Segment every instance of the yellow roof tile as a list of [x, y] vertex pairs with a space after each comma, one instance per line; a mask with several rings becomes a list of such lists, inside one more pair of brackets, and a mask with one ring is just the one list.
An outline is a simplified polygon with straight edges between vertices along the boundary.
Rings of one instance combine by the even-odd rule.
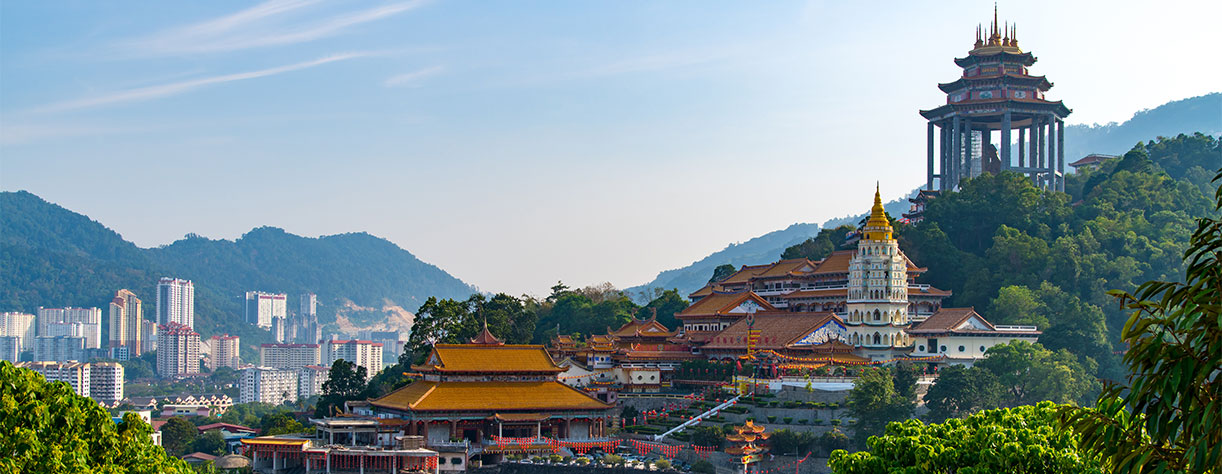
[[464, 411], [541, 410], [596, 410], [607, 409], [612, 406], [557, 381], [533, 382], [443, 382], [417, 381], [385, 396], [371, 401], [371, 405], [408, 411]]
[[433, 352], [422, 366], [416, 366], [416, 370], [446, 372], [560, 372], [564, 370], [556, 366], [543, 345], [495, 345], [439, 344], [434, 346]]

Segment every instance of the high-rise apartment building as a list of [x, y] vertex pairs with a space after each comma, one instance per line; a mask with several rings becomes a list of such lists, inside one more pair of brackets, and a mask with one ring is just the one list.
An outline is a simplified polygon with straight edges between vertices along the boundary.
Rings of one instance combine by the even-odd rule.
[[323, 391], [323, 385], [329, 377], [329, 368], [317, 365], [309, 365], [299, 369], [299, 388], [298, 395], [299, 399], [303, 400], [316, 395], [321, 395]]
[[21, 338], [17, 336], [0, 336], [0, 360], [7, 361], [13, 363], [18, 362], [21, 354]]
[[141, 352], [149, 352], [157, 350], [157, 337], [158, 325], [156, 322], [145, 319], [141, 321]]
[[76, 308], [72, 307], [58, 308], [45, 308], [39, 307], [37, 321], [38, 329], [38, 336], [71, 335], [64, 331], [71, 331], [71, 329], [56, 328], [52, 330], [52, 326], [58, 323], [81, 323], [80, 336], [85, 338], [86, 342], [85, 349], [97, 349], [101, 347], [102, 338], [101, 331], [101, 323], [102, 313], [100, 308]]
[[167, 378], [200, 373], [200, 342], [198, 333], [185, 324], [171, 323], [158, 326], [157, 370], [160, 377]]
[[310, 365], [320, 365], [320, 344], [261, 344], [260, 349], [260, 366], [276, 368], [297, 369]]
[[278, 369], [270, 367], [252, 367], [244, 369], [240, 385], [239, 403], [250, 403], [257, 402], [278, 405], [286, 401], [293, 402], [298, 401], [298, 370], [290, 369]]
[[52, 361], [56, 362], [79, 361], [86, 361], [85, 337], [63, 336], [35, 336], [34, 360], [40, 362], [47, 362]]
[[143, 330], [142, 301], [132, 292], [126, 289], [120, 289], [116, 294], [109, 305], [108, 347], [113, 349], [122, 347], [127, 348], [128, 356], [136, 356], [143, 352], [142, 342]]
[[362, 338], [378, 343], [382, 343], [383, 364], [395, 364], [402, 353], [406, 340], [400, 331], [361, 331]]
[[239, 355], [240, 339], [238, 336], [230, 336], [227, 334], [223, 336], [213, 336], [210, 338], [211, 356], [208, 360], [209, 369], [213, 371], [220, 367], [228, 367], [236, 369], [241, 364]]
[[0, 336], [14, 336], [20, 338], [20, 345], [19, 352], [30, 351], [34, 350], [37, 327], [35, 324], [36, 319], [35, 315], [17, 312], [4, 312], [0, 314]]
[[246, 299], [245, 319], [247, 323], [254, 324], [261, 328], [268, 329], [272, 328], [272, 318], [286, 318], [286, 307], [287, 295], [268, 293], [256, 291], [247, 291]]
[[124, 398], [124, 371], [123, 366], [115, 362], [90, 363], [90, 397], [97, 401], [111, 406]]
[[87, 397], [91, 396], [91, 367], [89, 363], [73, 362], [35, 361], [37, 362], [23, 362], [16, 365], [19, 367], [26, 368], [39, 373], [49, 382], [65, 382], [69, 384], [74, 392], [79, 395]]
[[182, 324], [194, 328], [194, 287], [192, 281], [174, 278], [164, 277], [159, 280], [157, 287], [156, 309], [157, 313], [157, 324], [164, 325], [171, 323]]
[[270, 330], [273, 340], [277, 343], [282, 343], [286, 342], [287, 322], [286, 324], [287, 318], [277, 317], [272, 317], [272, 324]]
[[317, 298], [315, 294], [310, 293], [301, 295], [299, 306], [299, 311], [291, 319], [289, 327], [285, 335], [286, 339], [296, 343], [316, 343], [320, 342], [321, 336], [316, 310], [317, 306]]
[[328, 368], [337, 360], [342, 359], [353, 363], [366, 369], [366, 379], [370, 378], [381, 370], [383, 366], [382, 355], [382, 344], [366, 340], [327, 340], [324, 345], [325, 363]]

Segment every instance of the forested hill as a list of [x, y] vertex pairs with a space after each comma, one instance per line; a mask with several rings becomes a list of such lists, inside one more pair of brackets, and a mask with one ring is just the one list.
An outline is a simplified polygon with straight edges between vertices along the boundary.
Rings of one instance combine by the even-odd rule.
[[1066, 127], [1066, 158], [1070, 162], [1092, 153], [1119, 155], [1125, 153], [1136, 143], [1162, 136], [1175, 136], [1181, 133], [1200, 132], [1207, 135], [1217, 136], [1222, 134], [1222, 91], [1201, 96], [1170, 102], [1154, 108], [1138, 112], [1130, 119], [1122, 123], [1111, 123], [1103, 125], [1073, 125]]
[[38, 306], [91, 306], [104, 308], [118, 288], [130, 288], [145, 302], [145, 317], [151, 319], [155, 304], [154, 287], [158, 278], [168, 276], [194, 280], [196, 291], [196, 327], [205, 337], [220, 332], [242, 335], [246, 346], [262, 340], [269, 333], [255, 330], [243, 323], [243, 293], [252, 290], [289, 293], [289, 311], [297, 311], [296, 295], [310, 291], [319, 295], [319, 318], [324, 324], [334, 319], [335, 310], [347, 300], [362, 306], [380, 308], [388, 303], [413, 311], [430, 296], [467, 297], [476, 289], [435, 266], [421, 261], [389, 241], [361, 232], [308, 239], [271, 227], [256, 228], [236, 240], [214, 240], [192, 235], [160, 248], [142, 249], [96, 221], [46, 201], [27, 191], [0, 193], [0, 311], [35, 311]]

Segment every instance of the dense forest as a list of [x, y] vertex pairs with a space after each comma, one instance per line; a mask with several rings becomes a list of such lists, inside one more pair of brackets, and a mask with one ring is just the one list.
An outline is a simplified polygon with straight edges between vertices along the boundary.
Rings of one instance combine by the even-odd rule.
[[379, 308], [388, 302], [413, 310], [431, 296], [454, 297], [470, 295], [475, 289], [386, 240], [362, 232], [306, 239], [272, 227], [256, 228], [236, 240], [214, 240], [192, 235], [164, 247], [141, 249], [98, 222], [22, 191], [0, 193], [0, 311], [35, 311], [38, 307], [82, 306], [105, 307], [118, 288], [129, 288], [144, 300], [145, 318], [153, 319], [156, 280], [164, 276], [191, 279], [195, 284], [196, 327], [205, 337], [222, 332], [241, 336], [246, 347], [267, 339], [268, 332], [258, 330], [243, 322], [243, 292], [254, 290], [289, 293], [289, 311], [297, 311], [295, 296], [309, 291], [319, 295], [320, 322], [328, 324], [343, 301]]

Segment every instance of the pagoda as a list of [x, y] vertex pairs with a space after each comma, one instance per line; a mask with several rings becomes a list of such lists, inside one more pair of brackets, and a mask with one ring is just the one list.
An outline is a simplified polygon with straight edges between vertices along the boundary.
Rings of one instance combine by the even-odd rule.
[[[927, 120], [927, 190], [934, 190], [935, 177], [940, 191], [956, 190], [963, 179], [979, 176], [984, 172], [1014, 171], [1026, 174], [1041, 188], [1064, 191], [1064, 118], [1072, 112], [1060, 101], [1050, 101], [1044, 95], [1053, 85], [1043, 76], [1031, 76], [1028, 70], [1037, 60], [1030, 52], [1025, 52], [1019, 47], [1014, 24], [999, 25], [995, 5], [994, 19], [987, 30], [978, 25], [974, 45], [966, 57], [954, 59], [963, 70], [962, 77], [952, 82], [938, 85], [947, 95], [946, 105], [920, 112]], [[1017, 161], [1011, 154], [1012, 132], [1018, 130]], [[999, 132], [1000, 151], [993, 143], [993, 131]], [[935, 141], [935, 126], [940, 130]]]
[[766, 441], [769, 437], [769, 433], [765, 433], [765, 427], [761, 425], [756, 425], [749, 418], [744, 425], [733, 427], [734, 433], [726, 435], [726, 440], [734, 445], [725, 448], [725, 453], [742, 456], [740, 461], [743, 465], [744, 473], [748, 472], [750, 465], [759, 463], [762, 459], [761, 455], [765, 452], [767, 448], [756, 445], [756, 441]]

